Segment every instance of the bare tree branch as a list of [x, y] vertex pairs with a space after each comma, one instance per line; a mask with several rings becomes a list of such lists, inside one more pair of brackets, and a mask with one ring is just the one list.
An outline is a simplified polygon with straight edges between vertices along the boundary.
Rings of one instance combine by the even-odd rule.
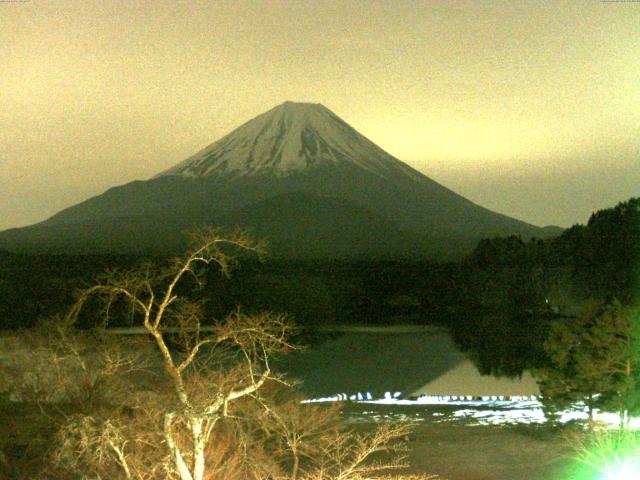
[[205, 268], [215, 267], [227, 276], [235, 262], [232, 252], [242, 251], [260, 254], [263, 247], [240, 232], [225, 238], [214, 229], [204, 229], [194, 234], [192, 246], [183, 256], [174, 258], [165, 269], [148, 264], [123, 272], [110, 272], [97, 284], [82, 291], [67, 317], [68, 323], [76, 322], [90, 298], [103, 301], [105, 323], [124, 306], [129, 308], [133, 319], [145, 329], [149, 346], [156, 354], [153, 364], [158, 372], [152, 385], [136, 379], [140, 361], [117, 350], [101, 356], [101, 363], [96, 363], [78, 337], [61, 330], [56, 341], [54, 361], [61, 374], [71, 365], [91, 392], [115, 383], [119, 375], [128, 375], [124, 401], [116, 404], [96, 394], [89, 407], [68, 418], [58, 436], [56, 463], [83, 477], [102, 478], [203, 480], [207, 478], [285, 480], [356, 480], [373, 479], [390, 470], [402, 467], [402, 456], [371, 463], [371, 458], [388, 451], [390, 443], [407, 433], [408, 426], [387, 426], [363, 436], [338, 428], [334, 411], [305, 406], [289, 398], [285, 402], [275, 399], [278, 389], [289, 391], [289, 385], [273, 371], [271, 358], [296, 348], [289, 340], [293, 330], [285, 316], [266, 313], [247, 315], [238, 309], [206, 331], [202, 327], [204, 303], [192, 300], [184, 294], [188, 287], [203, 285]]

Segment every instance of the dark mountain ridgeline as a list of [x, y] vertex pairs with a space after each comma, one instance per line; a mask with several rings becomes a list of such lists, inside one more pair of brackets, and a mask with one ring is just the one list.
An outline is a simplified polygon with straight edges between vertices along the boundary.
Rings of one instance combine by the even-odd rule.
[[[516, 236], [486, 239], [478, 243], [472, 254], [462, 260], [436, 263], [426, 257], [340, 259], [328, 260], [321, 251], [314, 260], [308, 251], [298, 258], [272, 254], [264, 264], [247, 257], [228, 280], [212, 270], [207, 280], [207, 322], [219, 319], [239, 306], [246, 312], [269, 310], [290, 315], [299, 325], [309, 327], [325, 324], [353, 323], [378, 324], [434, 323], [449, 326], [458, 344], [469, 353], [483, 372], [506, 375], [517, 375], [526, 369], [543, 365], [546, 359], [542, 346], [552, 322], [572, 315], [585, 299], [618, 299], [627, 305], [637, 305], [640, 281], [640, 199], [632, 199], [613, 208], [594, 213], [587, 225], [576, 225], [557, 238], [526, 240]], [[19, 255], [0, 251], [0, 316], [3, 328], [28, 326], [38, 319], [64, 311], [73, 300], [73, 290], [89, 283], [106, 268], [127, 269], [146, 258], [138, 256], [89, 255]], [[309, 194], [293, 193], [267, 199], [261, 207], [235, 214], [251, 216], [269, 226], [271, 215], [294, 219], [297, 208], [314, 220], [330, 214], [329, 210], [343, 209], [345, 221], [353, 215], [370, 215], [372, 224], [386, 220], [343, 201]], [[299, 227], [319, 235], [332, 234], [324, 222]], [[113, 313], [112, 322], [126, 324], [129, 312]], [[361, 251], [381, 240], [373, 232], [370, 244], [363, 241]], [[402, 231], [393, 226], [399, 236], [388, 241], [403, 243]], [[291, 239], [298, 248], [306, 248], [299, 239]], [[159, 255], [153, 261], [162, 263], [166, 259]], [[84, 322], [99, 321], [89, 315]], [[348, 238], [358, 237], [362, 232], [356, 232]]]
[[[546, 236], [558, 232], [537, 227], [485, 209], [444, 187], [386, 153], [323, 106], [288, 102], [255, 118], [200, 152], [152, 179], [122, 185], [60, 212], [43, 222], [27, 227], [0, 232], [0, 248], [16, 252], [85, 253], [156, 253], [178, 251], [185, 246], [185, 230], [204, 224], [238, 225], [253, 230], [272, 244], [279, 255], [299, 256], [300, 251], [327, 258], [401, 255], [453, 257], [470, 251], [480, 238], [514, 234], [525, 238]], [[297, 212], [292, 199], [302, 201]]]

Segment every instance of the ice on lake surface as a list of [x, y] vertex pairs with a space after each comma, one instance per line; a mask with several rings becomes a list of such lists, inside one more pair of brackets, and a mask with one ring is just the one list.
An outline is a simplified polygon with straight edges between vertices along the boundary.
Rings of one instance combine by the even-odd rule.
[[[471, 427], [476, 426], [524, 425], [545, 424], [547, 419], [541, 402], [536, 399], [496, 400], [469, 400], [464, 398], [446, 399], [439, 397], [423, 397], [413, 400], [402, 399], [400, 392], [389, 393], [382, 399], [372, 399], [369, 392], [348, 399], [341, 394], [326, 398], [310, 399], [304, 402], [312, 403], [343, 402], [343, 414], [348, 422], [359, 423], [404, 422], [420, 422], [436, 424], [452, 424]], [[583, 405], [576, 405], [575, 408], [559, 412], [559, 423], [565, 423], [588, 420], [587, 408]], [[594, 419], [615, 428], [619, 425], [619, 415], [596, 411], [594, 413]], [[640, 418], [632, 418], [630, 426], [634, 429], [640, 429]]]
[[491, 425], [536, 424], [546, 423], [546, 419], [539, 402], [534, 401], [526, 402], [459, 402], [425, 404], [416, 402], [400, 401], [393, 402], [383, 401], [381, 402], [354, 402], [350, 405], [345, 407], [344, 411], [347, 421], [354, 422], [376, 423], [381, 422], [427, 422], [439, 424], [455, 424], [468, 426]]

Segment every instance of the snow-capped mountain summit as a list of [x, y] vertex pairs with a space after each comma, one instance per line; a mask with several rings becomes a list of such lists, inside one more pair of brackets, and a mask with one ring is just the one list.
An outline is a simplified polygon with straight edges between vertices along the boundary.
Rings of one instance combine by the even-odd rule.
[[321, 104], [299, 103], [288, 101], [256, 117], [182, 162], [156, 176], [178, 175], [188, 177], [266, 175], [282, 177], [294, 173], [316, 168], [353, 165], [384, 178], [395, 175], [413, 176], [415, 172], [362, 135], [327, 108]]
[[547, 236], [558, 231], [549, 231], [483, 208], [415, 170], [381, 149], [321, 104], [285, 102], [251, 120], [199, 152], [149, 180], [137, 181], [110, 189], [102, 194], [59, 212], [44, 222], [27, 227], [0, 232], [0, 247], [12, 251], [162, 253], [184, 249], [186, 231], [206, 223], [224, 227], [238, 226], [251, 230], [255, 237], [266, 239], [273, 254], [301, 258], [343, 258], [456, 255], [469, 251], [481, 238], [498, 235]]

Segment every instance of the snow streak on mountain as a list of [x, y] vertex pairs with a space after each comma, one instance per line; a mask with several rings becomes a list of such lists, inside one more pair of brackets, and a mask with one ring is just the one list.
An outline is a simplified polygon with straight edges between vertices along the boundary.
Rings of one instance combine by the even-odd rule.
[[189, 177], [266, 175], [282, 177], [290, 174], [320, 167], [355, 166], [384, 178], [392, 177], [397, 175], [415, 177], [416, 172], [377, 146], [321, 104], [286, 102], [256, 117], [209, 146], [175, 166], [156, 176], [179, 175]]

